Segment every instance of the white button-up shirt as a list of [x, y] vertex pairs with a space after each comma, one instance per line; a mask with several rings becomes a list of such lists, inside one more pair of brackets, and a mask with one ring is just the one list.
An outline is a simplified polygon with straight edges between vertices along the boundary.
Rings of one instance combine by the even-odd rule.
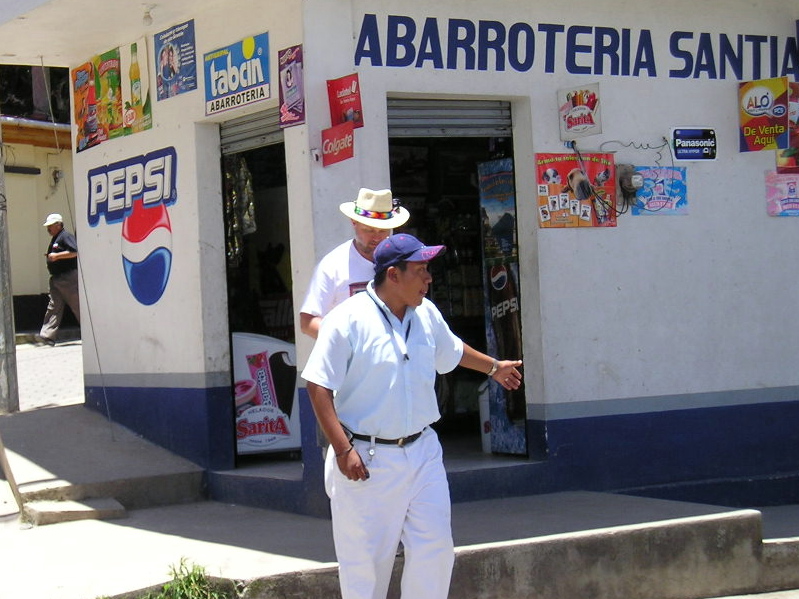
[[404, 437], [418, 432], [440, 418], [434, 386], [436, 372], [445, 373], [455, 369], [463, 356], [463, 342], [455, 336], [434, 304], [425, 298], [418, 308], [407, 307], [402, 323], [376, 294], [371, 281], [366, 292], [351, 297], [335, 308], [323, 319], [318, 338], [302, 374], [303, 379], [335, 391], [334, 404], [340, 422], [351, 432], [390, 439]]

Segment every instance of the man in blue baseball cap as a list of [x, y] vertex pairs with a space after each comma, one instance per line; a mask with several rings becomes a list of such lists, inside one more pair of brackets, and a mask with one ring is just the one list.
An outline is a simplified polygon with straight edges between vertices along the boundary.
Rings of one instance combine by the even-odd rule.
[[508, 390], [521, 386], [520, 360], [497, 360], [472, 348], [452, 333], [438, 309], [426, 297], [432, 279], [427, 263], [445, 251], [445, 246], [427, 246], [409, 234], [396, 234], [381, 241], [374, 251], [375, 276], [365, 291], [348, 298], [324, 317], [316, 343], [303, 372], [317, 419], [330, 444], [325, 462], [325, 487], [331, 501], [332, 523], [343, 599], [372, 599], [386, 596], [399, 540], [404, 544], [405, 563], [402, 579], [402, 596], [406, 599], [443, 599], [447, 598], [454, 556], [450, 519], [450, 497], [439, 439], [430, 425], [440, 418], [434, 387], [436, 372], [445, 373], [459, 365], [485, 373]]

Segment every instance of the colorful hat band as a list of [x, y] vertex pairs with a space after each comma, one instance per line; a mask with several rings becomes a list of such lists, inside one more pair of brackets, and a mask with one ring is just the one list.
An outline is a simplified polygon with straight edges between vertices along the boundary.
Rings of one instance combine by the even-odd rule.
[[354, 212], [360, 216], [367, 218], [382, 220], [386, 220], [392, 218], [397, 212], [398, 214], [399, 206], [397, 203], [391, 211], [385, 212], [373, 211], [360, 208], [356, 205], [354, 208]]

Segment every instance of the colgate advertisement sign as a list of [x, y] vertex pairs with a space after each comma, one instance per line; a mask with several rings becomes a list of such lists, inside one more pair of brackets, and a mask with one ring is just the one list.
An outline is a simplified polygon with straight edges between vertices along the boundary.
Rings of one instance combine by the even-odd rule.
[[352, 122], [346, 122], [322, 131], [322, 163], [325, 167], [339, 162], [354, 156], [354, 126]]

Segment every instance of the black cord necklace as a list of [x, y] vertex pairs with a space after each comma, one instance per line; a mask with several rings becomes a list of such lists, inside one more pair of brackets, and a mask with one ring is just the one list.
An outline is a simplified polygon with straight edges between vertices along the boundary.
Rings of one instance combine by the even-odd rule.
[[[401, 339], [393, 327], [386, 313], [374, 297], [370, 294], [369, 295], [388, 326], [389, 332], [393, 337]], [[412, 321], [409, 317], [407, 328], [406, 329], [404, 341], [400, 349], [405, 361], [409, 360], [409, 357], [407, 349], [407, 343], [411, 328]]]

